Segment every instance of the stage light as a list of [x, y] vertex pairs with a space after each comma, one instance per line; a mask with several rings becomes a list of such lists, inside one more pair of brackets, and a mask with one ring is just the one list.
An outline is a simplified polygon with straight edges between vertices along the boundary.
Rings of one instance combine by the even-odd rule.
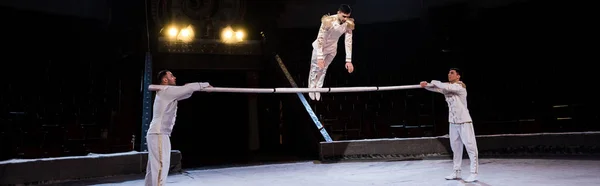
[[242, 30], [240, 30], [234, 31], [231, 27], [227, 26], [229, 27], [224, 28], [221, 35], [221, 40], [226, 43], [231, 43], [240, 42], [244, 40], [246, 35], [244, 31]]
[[192, 25], [186, 25], [188, 26], [182, 28], [181, 25], [174, 24], [170, 26], [169, 26], [160, 30], [161, 34], [164, 34], [168, 40], [169, 41], [177, 41], [190, 42], [194, 40], [194, 37], [195, 33], [193, 28]]
[[222, 35], [221, 39], [225, 41], [230, 41], [232, 39], [233, 35], [233, 31], [231, 27], [226, 27], [224, 30], [223, 28]]
[[181, 36], [184, 37], [189, 37], [189, 31], [187, 29], [183, 29], [181, 32]]
[[173, 37], [177, 36], [178, 34], [178, 29], [174, 27], [170, 27], [172, 28], [169, 28], [168, 32], [168, 36]]
[[242, 41], [244, 39], [245, 33], [242, 31], [237, 31], [236, 34], [236, 38], [238, 41]]
[[179, 40], [187, 42], [192, 41], [194, 38], [194, 30], [192, 26], [190, 25], [186, 26], [188, 27], [182, 29], [179, 33], [177, 37], [177, 40]]

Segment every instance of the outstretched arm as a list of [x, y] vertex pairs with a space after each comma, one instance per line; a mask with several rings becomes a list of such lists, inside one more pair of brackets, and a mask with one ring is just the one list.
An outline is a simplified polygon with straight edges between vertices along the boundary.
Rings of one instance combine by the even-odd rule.
[[421, 87], [422, 87], [429, 91], [440, 93], [442, 93], [442, 90], [440, 88], [436, 87], [431, 84], [426, 82], [427, 81], [423, 81], [421, 82], [420, 83]]
[[447, 83], [443, 83], [439, 81], [435, 80], [434, 80], [430, 83], [435, 87], [433, 88], [437, 88], [441, 93], [445, 93], [460, 94], [464, 93], [466, 90], [464, 86], [464, 84], [460, 83], [462, 84], [457, 83], [453, 84]]
[[149, 86], [149, 90], [154, 91], [161, 91], [163, 92], [163, 96], [169, 97], [176, 100], [181, 100], [189, 98], [195, 91], [199, 91], [205, 88], [210, 87], [210, 84], [205, 82], [197, 82], [195, 83], [189, 83], [185, 85], [181, 86], [177, 86], [157, 85], [151, 85]]

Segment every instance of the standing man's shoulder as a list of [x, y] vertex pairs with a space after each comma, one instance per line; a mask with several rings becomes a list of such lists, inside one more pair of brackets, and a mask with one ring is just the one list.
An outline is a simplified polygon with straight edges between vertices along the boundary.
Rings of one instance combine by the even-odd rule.
[[461, 81], [458, 81], [456, 84], [456, 86], [459, 86], [459, 93], [466, 96], [467, 95], [467, 91], [466, 87], [467, 87], [465, 83]]
[[465, 83], [461, 81], [457, 81], [456, 83], [444, 82], [439, 81], [435, 80], [431, 82], [434, 84], [443, 85], [449, 86], [449, 88], [458, 89], [466, 89], [466, 85]]
[[466, 89], [466, 84], [464, 82], [460, 81], [459, 81], [456, 83], [462, 87], [462, 88]]
[[461, 94], [462, 93], [466, 93], [466, 84], [461, 81], [459, 81], [455, 83], [448, 83], [450, 91], [451, 89], [452, 91], [452, 92]]

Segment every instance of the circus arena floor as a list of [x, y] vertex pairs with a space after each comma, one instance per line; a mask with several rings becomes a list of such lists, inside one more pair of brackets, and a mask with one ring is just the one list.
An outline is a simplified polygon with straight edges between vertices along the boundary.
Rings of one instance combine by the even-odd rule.
[[[579, 159], [480, 159], [479, 181], [471, 183], [466, 183], [461, 180], [445, 180], [443, 177], [451, 173], [452, 161], [448, 159], [431, 159], [429, 160], [395, 161], [375, 161], [328, 163], [320, 163], [316, 161], [310, 161], [263, 165], [220, 168], [209, 168], [189, 170], [185, 170], [181, 173], [171, 174], [167, 180], [167, 185], [174, 186], [201, 185], [220, 186], [263, 186], [267, 185], [288, 186], [336, 185], [353, 186], [377, 185], [382, 186], [417, 185], [421, 186], [430, 185], [452, 186], [457, 185], [487, 185], [500, 186], [507, 185], [514, 186], [518, 185], [535, 186], [562, 186], [566, 185], [573, 186], [600, 185], [600, 160], [594, 159], [585, 160]], [[66, 185], [104, 185], [125, 186], [144, 185], [143, 175], [136, 175], [83, 181], [70, 183]], [[468, 177], [468, 159], [463, 159], [463, 178]]]

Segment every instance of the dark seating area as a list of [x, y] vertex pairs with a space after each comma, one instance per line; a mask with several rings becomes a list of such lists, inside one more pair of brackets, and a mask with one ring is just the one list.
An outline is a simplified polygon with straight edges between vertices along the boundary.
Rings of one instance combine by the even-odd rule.
[[[10, 45], [3, 57], [11, 59], [4, 62], [3, 76], [10, 79], [1, 85], [0, 103], [0, 143], [4, 148], [0, 154], [0, 160], [16, 158], [37, 158], [86, 155], [90, 153], [103, 153], [133, 151], [137, 125], [123, 116], [138, 114], [132, 111], [130, 107], [138, 107], [137, 100], [131, 98], [131, 88], [127, 89], [140, 76], [134, 72], [130, 74], [122, 73], [131, 69], [131, 61], [135, 56], [125, 57], [119, 56], [119, 52], [111, 49], [108, 45], [118, 40], [108, 36], [114, 31], [99, 23], [83, 19], [32, 12], [23, 13], [17, 10], [6, 8], [2, 15], [18, 15], [24, 19], [8, 21], [8, 24], [20, 29], [4, 29], [1, 34], [14, 36], [5, 39]], [[50, 25], [58, 29], [48, 30], [44, 34], [37, 28]]]
[[[29, 78], [37, 79], [35, 84], [24, 83], [20, 85], [11, 83], [1, 96], [7, 103], [2, 110], [2, 127], [0, 133], [5, 144], [10, 147], [5, 152], [17, 154], [15, 158], [32, 158], [83, 155], [90, 153], [102, 153], [133, 150], [132, 131], [117, 130], [115, 126], [117, 120], [115, 112], [119, 109], [118, 103], [120, 98], [118, 80], [111, 78], [109, 74], [94, 72], [90, 69], [79, 69], [79, 71], [60, 73], [39, 74], [28, 74]], [[57, 83], [71, 84], [73, 86], [56, 86]], [[127, 131], [131, 135], [126, 135]]]

